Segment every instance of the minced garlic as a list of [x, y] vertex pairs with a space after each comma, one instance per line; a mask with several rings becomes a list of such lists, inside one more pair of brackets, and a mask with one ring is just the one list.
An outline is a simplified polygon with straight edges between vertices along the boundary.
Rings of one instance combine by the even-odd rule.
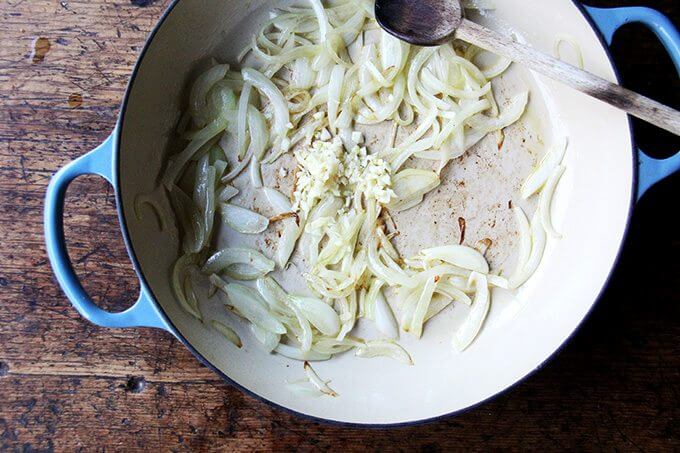
[[302, 148], [294, 153], [299, 167], [296, 177], [295, 189], [293, 195], [293, 206], [294, 210], [308, 213], [316, 203], [329, 194], [345, 198], [347, 202], [358, 192], [367, 198], [372, 198], [382, 204], [388, 204], [394, 193], [391, 189], [390, 168], [384, 160], [368, 153], [365, 147], [354, 146], [350, 151], [346, 151], [339, 137], [335, 137], [332, 141], [315, 140], [310, 147]]

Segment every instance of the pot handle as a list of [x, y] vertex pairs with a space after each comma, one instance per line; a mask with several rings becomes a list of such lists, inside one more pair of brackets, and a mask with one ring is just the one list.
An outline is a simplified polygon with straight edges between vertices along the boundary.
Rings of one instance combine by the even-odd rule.
[[113, 176], [114, 133], [95, 149], [66, 165], [52, 177], [46, 193], [44, 222], [46, 246], [50, 262], [56, 277], [62, 289], [71, 303], [84, 318], [99, 326], [113, 328], [138, 327], [153, 327], [169, 330], [167, 323], [157, 307], [144, 283], [140, 281], [141, 291], [136, 303], [124, 311], [117, 313], [110, 313], [98, 307], [86, 293], [73, 269], [66, 247], [63, 228], [63, 209], [67, 186], [77, 177], [86, 174], [94, 174], [104, 177], [115, 189], [116, 185]]
[[[668, 18], [660, 12], [650, 8], [640, 7], [600, 8], [584, 6], [586, 10], [609, 46], [617, 29], [628, 23], [641, 23], [653, 31], [664, 46], [672, 60], [679, 75], [680, 75], [680, 33]], [[666, 159], [655, 159], [638, 149], [638, 181], [636, 191], [638, 201], [649, 188], [661, 180], [680, 170], [680, 152]]]

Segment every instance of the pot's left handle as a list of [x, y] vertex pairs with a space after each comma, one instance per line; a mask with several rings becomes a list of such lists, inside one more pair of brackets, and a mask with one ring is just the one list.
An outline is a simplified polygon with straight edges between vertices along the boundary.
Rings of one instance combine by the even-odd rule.
[[46, 193], [44, 223], [47, 251], [53, 270], [62, 289], [71, 303], [81, 315], [91, 322], [100, 326], [112, 328], [139, 327], [152, 327], [170, 330], [167, 324], [144, 285], [140, 280], [141, 291], [138, 299], [134, 305], [126, 310], [118, 313], [112, 313], [104, 310], [97, 306], [86, 293], [73, 269], [66, 247], [63, 226], [63, 210], [66, 191], [68, 186], [76, 177], [86, 174], [95, 174], [103, 177], [116, 189], [116, 183], [113, 179], [113, 171], [114, 133], [97, 148], [66, 165], [53, 176]]

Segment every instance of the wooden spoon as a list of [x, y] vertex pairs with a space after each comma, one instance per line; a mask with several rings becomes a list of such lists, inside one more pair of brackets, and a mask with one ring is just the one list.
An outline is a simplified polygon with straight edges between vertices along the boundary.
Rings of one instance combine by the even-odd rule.
[[455, 38], [469, 43], [518, 63], [620, 109], [632, 115], [680, 136], [680, 112], [653, 100], [587, 72], [532, 48], [514, 41], [511, 37], [499, 34], [464, 18], [462, 8], [458, 0], [375, 0], [375, 16], [381, 27], [394, 36], [412, 44], [423, 46], [439, 45]]

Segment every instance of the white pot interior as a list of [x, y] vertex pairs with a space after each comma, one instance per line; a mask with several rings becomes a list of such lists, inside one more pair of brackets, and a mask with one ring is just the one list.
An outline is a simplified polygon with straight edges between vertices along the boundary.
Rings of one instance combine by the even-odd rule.
[[[516, 189], [555, 135], [566, 134], [569, 140], [565, 172], [554, 205], [554, 218], [563, 238], [550, 241], [542, 263], [534, 276], [516, 294], [500, 291], [494, 296], [491, 314], [476, 342], [462, 354], [452, 351], [450, 340], [454, 327], [464, 314], [464, 308], [449, 309], [428, 325], [421, 341], [402, 333], [401, 344], [411, 353], [416, 366], [409, 367], [385, 358], [359, 359], [348, 353], [314, 366], [319, 374], [331, 380], [339, 398], [302, 398], [284, 384], [304, 376], [301, 363], [260, 351], [243, 325], [241, 331], [245, 346], [237, 351], [220, 336], [184, 312], [174, 298], [169, 282], [170, 270], [178, 252], [177, 234], [159, 232], [154, 215], [134, 216], [134, 196], [153, 191], [167, 152], [174, 146], [174, 127], [184, 106], [186, 86], [202, 62], [211, 56], [232, 63], [274, 1], [240, 1], [180, 0], [154, 36], [134, 79], [124, 116], [119, 145], [122, 207], [134, 252], [151, 291], [176, 328], [200, 354], [231, 379], [261, 397], [298, 412], [336, 421], [372, 424], [411, 422], [455, 412], [491, 397], [536, 369], [570, 336], [594, 304], [614, 264], [629, 216], [633, 170], [632, 147], [626, 115], [597, 101], [517, 67], [495, 89], [500, 102], [520, 86], [531, 89], [531, 108], [520, 124], [509, 128], [502, 151], [497, 150], [496, 137], [489, 137], [446, 172], [447, 190], [395, 219], [404, 231], [398, 244], [406, 249], [444, 242], [457, 235], [457, 217], [466, 217], [470, 244], [487, 237], [493, 240], [491, 260], [494, 269], [512, 268], [518, 236], [507, 205], [510, 200], [533, 213], [535, 202], [523, 203]], [[478, 19], [494, 28], [505, 30], [508, 24], [530, 45], [552, 54], [557, 34], [572, 37], [582, 51], [586, 69], [614, 81], [614, 71], [597, 36], [578, 8], [569, 0], [496, 0], [491, 16]], [[209, 316], [223, 316], [219, 306], [206, 306]], [[360, 326], [370, 336], [370, 327]]]

